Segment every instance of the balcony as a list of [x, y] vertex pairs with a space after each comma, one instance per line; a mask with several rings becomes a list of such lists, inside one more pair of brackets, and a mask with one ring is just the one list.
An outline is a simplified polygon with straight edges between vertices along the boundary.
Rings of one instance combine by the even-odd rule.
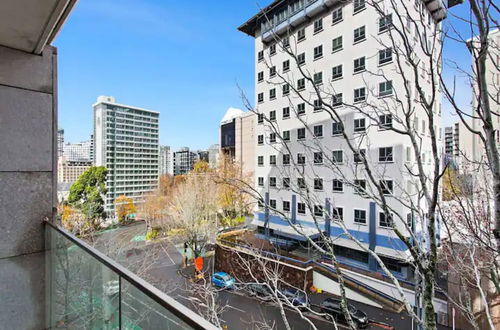
[[54, 224], [46, 222], [47, 294], [48, 313], [47, 318], [48, 328], [67, 329], [217, 329], [200, 316], [95, 249], [83, 241]]

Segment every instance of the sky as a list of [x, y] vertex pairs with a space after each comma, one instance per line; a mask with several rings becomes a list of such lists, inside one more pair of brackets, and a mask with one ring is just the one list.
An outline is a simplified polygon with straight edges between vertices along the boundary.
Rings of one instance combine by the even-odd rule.
[[[59, 118], [59, 127], [65, 129], [65, 141], [72, 142], [88, 140], [92, 130], [92, 105], [100, 94], [114, 96], [117, 102], [154, 110], [160, 112], [160, 145], [171, 145], [175, 149], [185, 146], [195, 149], [205, 149], [218, 142], [218, 124], [229, 107], [244, 108], [239, 88], [252, 100], [254, 91], [254, 40], [236, 29], [271, 1], [241, 0], [222, 0], [210, 1], [202, 0], [180, 1], [150, 0], [80, 0], [53, 44], [58, 48]], [[470, 54], [454, 45], [450, 45], [445, 51], [445, 55], [465, 67], [470, 66]], [[464, 104], [470, 103], [470, 93], [467, 85], [458, 83], [458, 94]], [[458, 119], [450, 116], [444, 104], [443, 122], [447, 124]], [[461, 15], [467, 13], [468, 7], [454, 8], [453, 13]], [[459, 21], [450, 17], [451, 24]], [[449, 80], [454, 75], [450, 71]]]

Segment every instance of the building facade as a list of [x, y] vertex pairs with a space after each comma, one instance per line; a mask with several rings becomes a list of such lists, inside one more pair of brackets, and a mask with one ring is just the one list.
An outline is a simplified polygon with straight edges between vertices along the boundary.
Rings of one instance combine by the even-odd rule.
[[64, 129], [58, 129], [57, 134], [57, 141], [58, 157], [62, 156], [63, 155], [64, 139]]
[[472, 121], [467, 121], [465, 125], [462, 121], [458, 121], [451, 126], [444, 128], [444, 152], [447, 161], [452, 161], [452, 164], [456, 167], [464, 166], [473, 161], [474, 153], [474, 138], [473, 133], [469, 130], [472, 126]]
[[69, 160], [64, 157], [60, 157], [58, 160], [58, 183], [66, 183], [71, 184], [75, 182], [79, 177], [81, 175], [86, 171], [92, 166], [92, 162], [89, 160], [79, 160], [75, 161], [73, 160]]
[[187, 147], [184, 147], [179, 150], [173, 153], [173, 160], [174, 174], [175, 176], [179, 175], [183, 175], [188, 173], [192, 170], [197, 158], [197, 154], [193, 152]]
[[[414, 81], [403, 82], [391, 45], [391, 26], [396, 23], [395, 11], [406, 13], [405, 9], [392, 7], [382, 2], [383, 13], [361, 0], [346, 2], [326, 1], [275, 1], [239, 28], [243, 32], [255, 37], [255, 100], [257, 115], [255, 130], [255, 183], [263, 202], [256, 211], [254, 223], [262, 229], [267, 228], [275, 235], [287, 239], [304, 240], [288, 224], [288, 220], [300, 227], [304, 235], [316, 238], [320, 230], [333, 239], [338, 258], [377, 271], [375, 260], [344, 234], [344, 229], [326, 217], [324, 209], [332, 209], [331, 214], [341, 219], [347, 230], [367, 248], [379, 254], [390, 269], [403, 278], [410, 276], [406, 262], [409, 253], [407, 247], [394, 233], [393, 226], [409, 237], [409, 228], [424, 228], [425, 219], [417, 219], [400, 200], [406, 198], [420, 209], [425, 209], [425, 202], [417, 196], [418, 184], [412, 178], [409, 169], [416, 169], [415, 156], [410, 140], [391, 129], [400, 123], [396, 120], [404, 116], [395, 99], [418, 99]], [[412, 122], [415, 134], [421, 141], [421, 157], [425, 173], [430, 175], [434, 166], [431, 151], [430, 132], [424, 109], [417, 107]], [[367, 199], [363, 191], [372, 190], [362, 168], [362, 158], [367, 160], [380, 177], [389, 206], [397, 216], [387, 216], [375, 201]], [[424, 17], [424, 23], [430, 32], [446, 15], [446, 8], [427, 8], [424, 2], [417, 1], [408, 9], [414, 17]], [[432, 90], [430, 70], [421, 67], [419, 86], [428, 93]], [[323, 109], [317, 93], [329, 101], [341, 115], [340, 122]], [[440, 94], [433, 110], [435, 114], [434, 132], [440, 132]], [[414, 43], [418, 42], [418, 31], [411, 24], [402, 26]], [[355, 153], [351, 152], [343, 133], [359, 150]], [[407, 77], [412, 77], [412, 69], [403, 65]], [[228, 140], [222, 131], [221, 149]], [[370, 108], [365, 112], [354, 109]], [[422, 49], [415, 47], [416, 54]]]
[[114, 212], [114, 201], [118, 196], [123, 195], [133, 198], [134, 202], [139, 203], [143, 201], [143, 195], [158, 189], [159, 159], [159, 113], [141, 108], [117, 103], [113, 97], [100, 96], [93, 106], [94, 112], [94, 128], [95, 162], [96, 166], [104, 166], [108, 169], [107, 184], [108, 191], [106, 196], [105, 205], [106, 211], [110, 214]]
[[159, 175], [173, 175], [174, 173], [173, 158], [173, 153], [170, 147], [171, 146], [160, 146], [159, 155]]
[[209, 167], [213, 169], [214, 168], [216, 168], [218, 164], [219, 150], [219, 144], [213, 144], [215, 145], [211, 145], [208, 149], [208, 157]]
[[252, 176], [255, 172], [255, 150], [256, 146], [255, 141], [255, 137], [256, 121], [257, 117], [254, 112], [244, 112], [238, 109], [229, 108], [221, 121], [219, 130], [220, 140], [220, 152], [230, 157], [234, 161], [238, 163], [241, 168], [243, 174]]
[[63, 149], [63, 156], [66, 161], [84, 161], [88, 162], [92, 161], [92, 141], [84, 141], [77, 143], [68, 143], [64, 144]]

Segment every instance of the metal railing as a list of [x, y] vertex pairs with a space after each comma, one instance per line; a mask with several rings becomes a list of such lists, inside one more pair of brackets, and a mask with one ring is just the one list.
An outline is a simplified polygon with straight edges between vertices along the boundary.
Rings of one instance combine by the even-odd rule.
[[191, 310], [88, 244], [62, 228], [50, 222], [46, 222], [47, 247], [47, 272], [48, 278], [47, 289], [49, 309], [48, 322], [48, 328], [69, 329], [77, 328], [122, 329], [217, 329], [216, 327]]

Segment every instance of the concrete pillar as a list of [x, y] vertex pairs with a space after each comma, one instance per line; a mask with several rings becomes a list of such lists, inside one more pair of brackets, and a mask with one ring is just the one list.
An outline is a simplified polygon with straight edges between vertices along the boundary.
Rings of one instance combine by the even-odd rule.
[[296, 196], [294, 193], [291, 198], [291, 221], [294, 225], [296, 222], [297, 204]]
[[55, 211], [56, 199], [56, 145], [57, 123], [56, 62], [57, 54], [55, 48], [46, 47], [42, 55], [35, 55], [0, 46], [0, 247], [0, 295], [3, 307], [0, 311], [0, 328], [11, 329], [45, 329], [45, 240], [43, 220], [52, 218]]
[[328, 237], [330, 237], [331, 233], [331, 205], [330, 200], [329, 198], [325, 198], [325, 235]]

